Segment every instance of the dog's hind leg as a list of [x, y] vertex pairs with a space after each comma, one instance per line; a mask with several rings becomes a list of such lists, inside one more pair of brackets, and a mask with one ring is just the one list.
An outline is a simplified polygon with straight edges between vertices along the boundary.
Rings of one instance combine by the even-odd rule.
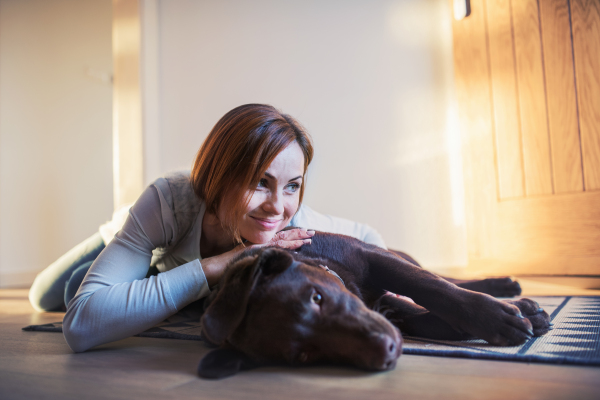
[[[495, 297], [513, 297], [521, 294], [521, 288], [519, 283], [509, 277], [495, 278], [490, 278], [475, 280], [467, 280], [457, 279], [441, 276], [446, 280], [462, 288], [491, 295]], [[416, 266], [421, 267], [421, 266], [416, 260], [406, 253], [396, 250], [389, 249], [389, 251]]]
[[519, 283], [509, 277], [497, 278], [489, 278], [481, 280], [462, 280], [444, 277], [448, 281], [462, 288], [491, 295], [495, 297], [513, 297], [521, 294], [521, 288]]
[[402, 334], [410, 336], [414, 336], [442, 340], [463, 340], [472, 338], [472, 336], [459, 332], [454, 329], [446, 322], [431, 313], [426, 309], [405, 298], [396, 296], [392, 294], [387, 294], [380, 297], [372, 308], [383, 315], [392, 323], [399, 328]]

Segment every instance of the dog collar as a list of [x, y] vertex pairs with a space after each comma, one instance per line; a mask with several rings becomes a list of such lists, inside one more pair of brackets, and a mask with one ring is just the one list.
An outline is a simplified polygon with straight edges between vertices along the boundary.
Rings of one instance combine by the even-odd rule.
[[[324, 270], [338, 279], [345, 288], [345, 283], [343, 280], [337, 273], [326, 266], [319, 264], [319, 267], [323, 268]], [[290, 267], [294, 267], [300, 264], [302, 264], [301, 263], [295, 260], [294, 260]]]
[[323, 268], [327, 272], [336, 277], [342, 284], [345, 288], [345, 284], [341, 277], [334, 271], [329, 268], [326, 266], [319, 264], [319, 266]]

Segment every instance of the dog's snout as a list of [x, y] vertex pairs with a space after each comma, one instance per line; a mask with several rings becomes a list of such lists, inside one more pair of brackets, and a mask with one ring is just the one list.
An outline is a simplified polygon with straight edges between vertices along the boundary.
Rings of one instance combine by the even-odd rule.
[[396, 352], [396, 345], [394, 341], [388, 336], [386, 338], [386, 344], [388, 351], [388, 353], [393, 354], [397, 353]]
[[372, 343], [375, 350], [370, 367], [376, 370], [389, 370], [396, 366], [396, 362], [401, 353], [402, 343], [401, 336], [397, 335], [392, 336], [388, 334], [379, 333], [372, 336]]
[[396, 337], [393, 337], [389, 335], [384, 335], [384, 340], [383, 338], [385, 353], [386, 354], [383, 365], [383, 369], [389, 369], [394, 367], [398, 358], [401, 353], [402, 342], [400, 336]]

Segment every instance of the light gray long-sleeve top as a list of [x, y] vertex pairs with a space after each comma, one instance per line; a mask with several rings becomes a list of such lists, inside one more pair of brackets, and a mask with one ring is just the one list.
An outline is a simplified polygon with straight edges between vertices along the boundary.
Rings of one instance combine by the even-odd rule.
[[[122, 339], [147, 330], [192, 302], [207, 296], [210, 291], [201, 266], [200, 238], [205, 206], [189, 189], [183, 190], [183, 194], [173, 193], [179, 190], [169, 179], [161, 178], [147, 188], [130, 210], [124, 225], [94, 262], [83, 281], [76, 295], [69, 303], [63, 323], [63, 330], [66, 341], [73, 351], [80, 352], [98, 345]], [[380, 234], [368, 226], [343, 219], [320, 214], [303, 205], [291, 221], [290, 225], [321, 231], [344, 234], [386, 248]], [[157, 275], [146, 278], [150, 265], [155, 265], [161, 273]], [[178, 181], [189, 179], [189, 175], [179, 174]], [[187, 220], [185, 229], [182, 228], [183, 217]], [[193, 203], [190, 208], [186, 202]]]

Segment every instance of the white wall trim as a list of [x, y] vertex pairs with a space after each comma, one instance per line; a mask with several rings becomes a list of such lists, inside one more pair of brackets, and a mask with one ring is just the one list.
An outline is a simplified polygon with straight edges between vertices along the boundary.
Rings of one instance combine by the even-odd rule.
[[0, 288], [29, 288], [33, 282], [38, 273], [37, 271], [0, 271]]

